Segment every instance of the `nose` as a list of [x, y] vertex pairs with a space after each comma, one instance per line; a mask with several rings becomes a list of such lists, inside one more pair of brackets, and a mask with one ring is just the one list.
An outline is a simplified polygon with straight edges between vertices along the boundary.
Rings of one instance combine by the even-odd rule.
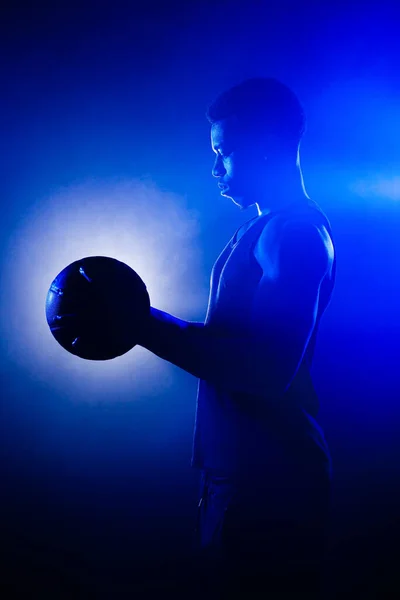
[[217, 156], [216, 161], [215, 159], [214, 165], [212, 171], [212, 175], [217, 178], [223, 176], [226, 172], [225, 168], [224, 168], [222, 160], [220, 156]]

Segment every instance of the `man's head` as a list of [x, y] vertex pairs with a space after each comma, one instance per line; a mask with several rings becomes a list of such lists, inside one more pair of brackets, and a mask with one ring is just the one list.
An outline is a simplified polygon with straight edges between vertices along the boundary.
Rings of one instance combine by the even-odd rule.
[[303, 109], [295, 94], [287, 87], [275, 79], [267, 78], [254, 78], [245, 81], [223, 93], [208, 107], [207, 117], [211, 125], [211, 142], [216, 158], [212, 173], [217, 178], [222, 195], [229, 197], [243, 209], [257, 202], [261, 193], [271, 187], [273, 178], [279, 173], [289, 172], [292, 164], [295, 171], [300, 141], [305, 129], [305, 119]]

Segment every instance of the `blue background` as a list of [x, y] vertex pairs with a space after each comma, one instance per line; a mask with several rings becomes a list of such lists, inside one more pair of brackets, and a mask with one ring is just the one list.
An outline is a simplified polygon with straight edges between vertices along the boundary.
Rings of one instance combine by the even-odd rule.
[[[211, 175], [212, 155], [204, 109], [217, 93], [249, 76], [276, 76], [297, 91], [308, 115], [308, 130], [302, 146], [302, 162], [307, 190], [329, 215], [337, 244], [338, 274], [335, 295], [323, 321], [316, 352], [314, 376], [321, 401], [320, 420], [331, 448], [335, 471], [329, 587], [333, 597], [354, 598], [379, 589], [380, 599], [399, 583], [394, 569], [399, 535], [399, 345], [400, 157], [399, 52], [395, 3], [309, 3], [238, 1], [142, 3], [115, 2], [5, 4], [1, 26], [1, 250], [0, 421], [1, 543], [8, 582], [16, 592], [28, 581], [32, 591], [51, 589], [53, 594], [80, 585], [91, 591], [107, 585], [117, 596], [144, 578], [142, 565], [183, 558], [190, 544], [197, 503], [198, 474], [189, 469], [197, 382], [189, 375], [137, 348], [111, 365], [89, 365], [59, 350], [44, 322], [44, 298], [51, 280], [67, 263], [94, 252], [111, 255], [136, 267], [149, 286], [153, 305], [187, 319], [201, 320], [205, 317], [210, 269], [217, 255], [238, 226], [255, 213], [243, 214], [219, 194]], [[110, 222], [107, 243], [96, 233], [107, 231], [102, 215]]]

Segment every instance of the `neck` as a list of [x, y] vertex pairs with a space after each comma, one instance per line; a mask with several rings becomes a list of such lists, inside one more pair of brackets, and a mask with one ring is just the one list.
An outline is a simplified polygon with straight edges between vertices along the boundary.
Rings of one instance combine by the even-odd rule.
[[266, 214], [280, 208], [295, 204], [303, 204], [309, 201], [310, 199], [306, 191], [300, 166], [299, 164], [289, 169], [276, 170], [273, 177], [268, 178], [265, 189], [256, 204], [258, 215]]

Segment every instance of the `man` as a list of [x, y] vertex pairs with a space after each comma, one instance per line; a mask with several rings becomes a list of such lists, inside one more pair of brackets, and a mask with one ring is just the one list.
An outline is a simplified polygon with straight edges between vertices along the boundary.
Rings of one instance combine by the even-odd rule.
[[312, 383], [310, 371], [319, 321], [330, 300], [334, 284], [336, 263], [329, 222], [316, 203], [309, 198], [305, 190], [300, 166], [299, 149], [305, 126], [303, 111], [295, 95], [284, 85], [274, 79], [256, 78], [244, 82], [221, 95], [208, 109], [212, 148], [216, 156], [213, 171], [222, 195], [230, 199], [243, 210], [255, 204], [258, 214], [238, 230], [218, 258], [213, 268], [208, 310], [205, 324], [186, 322], [153, 308], [141, 345], [200, 379], [198, 393], [192, 464], [202, 472], [197, 532], [198, 543], [204, 557], [204, 581], [207, 573], [214, 573], [208, 591], [215, 590], [218, 598], [228, 597], [239, 591], [249, 597], [287, 598], [289, 593], [317, 598], [329, 501], [331, 461], [323, 433], [316, 421], [318, 402]]

